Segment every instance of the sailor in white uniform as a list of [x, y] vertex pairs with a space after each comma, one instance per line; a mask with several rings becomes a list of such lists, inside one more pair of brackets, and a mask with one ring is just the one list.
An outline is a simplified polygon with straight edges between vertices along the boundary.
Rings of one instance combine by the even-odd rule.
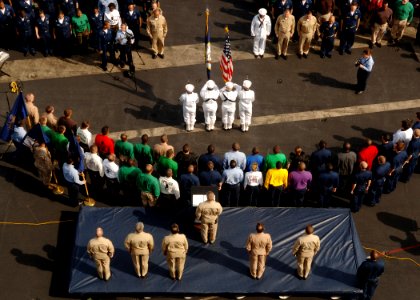
[[255, 94], [253, 90], [250, 90], [252, 83], [250, 80], [244, 80], [242, 86], [244, 87], [238, 92], [239, 106], [239, 115], [240, 119], [241, 129], [244, 132], [248, 131], [251, 123], [253, 102], [255, 101]]
[[217, 86], [213, 80], [208, 80], [200, 91], [200, 95], [203, 100], [203, 110], [205, 119], [206, 129], [208, 131], [213, 131], [216, 119], [216, 114], [218, 106], [217, 101], [219, 97], [219, 90]]
[[194, 85], [188, 83], [185, 87], [186, 92], [184, 93], [180, 96], [179, 100], [183, 106], [183, 116], [186, 127], [187, 132], [193, 131], [196, 120], [196, 107], [199, 101], [199, 99], [198, 94], [193, 92], [194, 90]]
[[231, 82], [226, 82], [225, 86], [220, 90], [220, 96], [222, 100], [222, 115], [223, 129], [228, 130], [232, 129], [232, 125], [234, 121], [235, 117], [236, 107], [236, 100], [238, 96], [238, 92], [241, 88], [240, 86]]

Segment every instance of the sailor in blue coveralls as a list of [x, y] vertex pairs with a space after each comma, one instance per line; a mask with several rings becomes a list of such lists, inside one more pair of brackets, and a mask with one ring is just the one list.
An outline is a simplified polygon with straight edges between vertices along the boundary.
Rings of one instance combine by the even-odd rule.
[[372, 176], [372, 172], [368, 170], [367, 171], [368, 165], [364, 160], [360, 164], [360, 171], [354, 175], [351, 193], [353, 196], [350, 203], [350, 207], [352, 212], [358, 212], [360, 209], [366, 194], [368, 193], [369, 188], [371, 184]]
[[93, 14], [89, 17], [91, 32], [90, 43], [92, 48], [96, 50], [99, 50], [99, 35], [102, 29], [103, 29], [104, 21], [104, 15], [100, 12], [98, 7], [93, 8]]
[[107, 52], [111, 53], [110, 54], [110, 58], [111, 62], [115, 63], [115, 58], [114, 41], [112, 33], [109, 22], [105, 21], [104, 24], [103, 29], [100, 31], [99, 36], [99, 41], [100, 49], [102, 52], [102, 62], [101, 66], [104, 71], [108, 70], [107, 69], [107, 61], [108, 63]]
[[56, 49], [58, 55], [66, 56], [70, 56], [71, 50], [71, 24], [69, 16], [64, 16], [64, 14], [61, 10], [58, 14], [58, 18], [55, 20], [53, 33], [54, 32], [55, 45]]
[[0, 37], [1, 35], [0, 42], [0, 48], [2, 48], [6, 50], [10, 49], [15, 36], [14, 27], [14, 16], [15, 14], [13, 8], [9, 5], [5, 4], [3, 0], [0, 0]]
[[384, 272], [384, 260], [378, 260], [379, 256], [379, 253], [373, 250], [372, 250], [369, 258], [360, 265], [357, 271], [357, 277], [363, 290], [363, 297], [360, 299], [367, 300], [371, 300], [378, 284], [379, 278]]
[[402, 142], [398, 142], [395, 147], [394, 154], [394, 155], [390, 163], [391, 163], [391, 170], [388, 175], [386, 183], [384, 190], [386, 193], [390, 193], [394, 191], [403, 171], [404, 163], [408, 158], [408, 153], [404, 150], [406, 145]]
[[341, 32], [340, 41], [339, 54], [341, 55], [345, 52], [351, 55], [351, 49], [354, 43], [356, 31], [357, 31], [360, 23], [361, 14], [359, 9], [356, 7], [358, 6], [357, 2], [352, 2], [351, 7], [350, 5], [350, 10], [343, 15], [343, 19], [341, 21]]
[[35, 55], [35, 50], [33, 46], [33, 31], [32, 24], [30, 19], [26, 14], [25, 10], [20, 10], [19, 15], [16, 19], [16, 30], [20, 48], [24, 55], [25, 57], [29, 51], [31, 55]]
[[333, 50], [334, 46], [334, 40], [336, 36], [338, 29], [339, 25], [338, 24], [335, 20], [335, 16], [331, 16], [329, 20], [325, 22], [322, 23], [320, 27], [320, 31], [322, 40], [321, 47], [321, 53], [320, 55], [322, 59], [326, 56], [331, 59], [331, 54]]
[[50, 17], [41, 10], [39, 12], [39, 16], [36, 21], [35, 24], [35, 29], [36, 37], [41, 43], [41, 50], [44, 56], [52, 55], [51, 38]]
[[140, 12], [137, 9], [134, 4], [129, 4], [128, 7], [128, 11], [123, 15], [123, 19], [127, 25], [130, 30], [134, 33], [134, 34], [135, 39], [137, 44], [140, 40], [140, 27], [142, 23], [141, 18]]
[[374, 167], [372, 173], [372, 180], [371, 187], [369, 193], [370, 202], [369, 203], [370, 206], [374, 206], [379, 203], [382, 195], [383, 189], [386, 179], [386, 177], [389, 172], [391, 168], [390, 163], [386, 161], [386, 157], [381, 155], [377, 159], [377, 163]]

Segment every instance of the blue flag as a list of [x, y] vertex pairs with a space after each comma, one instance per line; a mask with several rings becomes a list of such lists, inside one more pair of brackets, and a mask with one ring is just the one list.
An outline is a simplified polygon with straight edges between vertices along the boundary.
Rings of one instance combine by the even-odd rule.
[[18, 122], [25, 119], [28, 115], [25, 103], [22, 92], [20, 92], [15, 101], [11, 110], [7, 115], [6, 120], [0, 134], [0, 139], [7, 142], [11, 140], [11, 136], [13, 132], [14, 128], [14, 125], [18, 124]]
[[32, 127], [29, 131], [26, 136], [27, 136], [37, 141], [39, 142], [37, 143], [42, 143], [49, 144], [50, 140], [48, 136], [44, 133], [40, 124], [36, 124], [36, 125]]
[[80, 173], [84, 171], [84, 153], [78, 142], [76, 137], [72, 133], [71, 135], [67, 135], [67, 137], [69, 141], [69, 153], [72, 158], [74, 162], [75, 167], [79, 172]]

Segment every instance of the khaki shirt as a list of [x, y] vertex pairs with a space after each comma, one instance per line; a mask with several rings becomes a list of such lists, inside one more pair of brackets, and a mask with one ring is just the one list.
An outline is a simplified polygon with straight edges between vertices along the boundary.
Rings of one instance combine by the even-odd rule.
[[299, 37], [302, 34], [309, 34], [313, 35], [315, 33], [317, 26], [317, 21], [316, 17], [312, 16], [308, 19], [306, 15], [299, 19], [297, 28]]
[[139, 232], [141, 233], [134, 232], [136, 233], [130, 233], [126, 238], [124, 243], [125, 247], [131, 254], [140, 255], [148, 255], [153, 251], [154, 247], [154, 242], [153, 237], [151, 234], [144, 232]]
[[319, 251], [320, 247], [320, 240], [318, 236], [313, 234], [309, 234], [309, 235], [305, 233], [304, 235], [298, 238], [294, 245], [293, 250], [293, 255], [301, 256], [305, 257], [309, 257], [313, 256]]
[[202, 222], [200, 223], [207, 224], [212, 224], [217, 223], [218, 216], [222, 213], [223, 209], [220, 203], [215, 201], [208, 201], [208, 200], [199, 204], [199, 205], [196, 210], [196, 218]]
[[270, 234], [262, 232], [263, 233], [251, 233], [248, 238], [246, 245], [246, 248], [248, 252], [252, 255], [268, 255], [272, 248], [272, 242]]
[[185, 257], [187, 253], [188, 249], [188, 242], [186, 236], [183, 234], [175, 233], [177, 234], [171, 234], [167, 236], [165, 236], [162, 242], [162, 250], [165, 256], [167, 256], [170, 258]]
[[106, 256], [113, 257], [115, 251], [112, 243], [109, 239], [102, 237], [97, 237], [90, 240], [87, 246], [87, 251], [90, 256], [95, 259], [102, 259], [108, 257]]
[[39, 123], [39, 112], [37, 106], [36, 106], [31, 102], [26, 102], [26, 107], [29, 118], [30, 116], [31, 122], [31, 126], [33, 126]]
[[277, 20], [275, 26], [275, 33], [278, 37], [281, 34], [288, 34], [293, 35], [295, 26], [295, 19], [293, 15], [289, 15], [286, 20], [284, 13], [277, 18]]
[[167, 34], [167, 25], [165, 17], [161, 15], [157, 18], [155, 18], [152, 14], [147, 20], [147, 32], [149, 36], [150, 37], [159, 36], [163, 36], [163, 38], [165, 38]]

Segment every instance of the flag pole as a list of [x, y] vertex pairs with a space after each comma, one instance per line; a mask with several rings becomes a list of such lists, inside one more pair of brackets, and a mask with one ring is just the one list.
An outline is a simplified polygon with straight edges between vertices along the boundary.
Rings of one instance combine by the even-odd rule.
[[85, 206], [95, 206], [96, 202], [94, 199], [89, 196], [89, 194], [86, 181], [85, 176], [83, 172], [82, 171], [80, 175], [81, 175], [85, 183], [84, 182], [85, 189], [87, 196], [84, 200], [84, 202], [83, 202]]
[[205, 23], [205, 61], [207, 73], [207, 77], [209, 81], [211, 77], [211, 45], [210, 41], [209, 24], [208, 25], [209, 19], [209, 15], [210, 13], [208, 8], [206, 8], [205, 14], [206, 18]]

